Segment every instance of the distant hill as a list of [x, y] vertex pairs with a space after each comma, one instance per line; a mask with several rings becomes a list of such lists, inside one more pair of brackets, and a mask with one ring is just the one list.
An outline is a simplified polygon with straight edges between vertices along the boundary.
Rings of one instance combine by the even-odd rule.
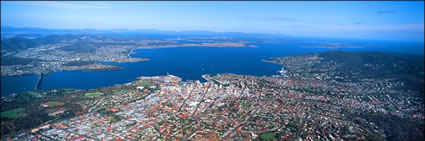
[[[368, 51], [354, 52], [338, 51], [330, 51], [321, 53], [315, 54], [314, 55], [322, 59], [304, 60], [299, 58], [304, 58], [313, 54], [289, 57], [281, 57], [266, 59], [265, 61], [282, 64], [285, 68], [290, 69], [299, 73], [310, 73], [312, 74], [324, 72], [329, 73], [330, 76], [335, 77], [345, 77], [345, 81], [356, 82], [360, 82], [367, 79], [382, 80], [402, 82], [406, 84], [403, 88], [418, 91], [422, 94], [424, 93], [424, 56], [382, 52]], [[291, 68], [294, 66], [290, 62], [293, 57], [299, 63], [303, 63], [306, 65], [301, 65], [297, 68]]]
[[424, 56], [411, 55], [401, 54], [382, 52], [373, 52], [369, 51], [361, 52], [353, 52], [333, 51], [321, 53], [320, 52], [319, 57], [323, 58], [322, 62], [334, 61], [343, 65], [336, 70], [341, 73], [338, 75], [347, 76], [351, 76], [351, 74], [357, 70], [361, 70], [363, 72], [359, 74], [357, 79], [368, 79], [366, 78], [383, 79], [401, 81], [407, 83], [406, 88], [419, 91], [424, 92], [424, 88], [423, 87], [424, 83], [423, 79], [424, 75]]
[[14, 37], [10, 38], [2, 39], [1, 44], [1, 49], [4, 50], [9, 50], [11, 51], [16, 50], [20, 50], [37, 47], [37, 46], [47, 44], [57, 43], [61, 41], [62, 40], [66, 40], [79, 39], [79, 36], [68, 34], [64, 35], [50, 35], [43, 37], [42, 37], [35, 39], [30, 39], [22, 37]]
[[101, 30], [93, 29], [57, 29], [35, 28], [27, 27], [23, 28], [7, 27], [1, 27], [1, 31], [2, 39], [6, 38], [15, 37], [35, 38], [49, 35], [58, 34], [66, 34], [83, 35], [81, 34], [90, 35], [104, 35], [127, 36], [139, 36], [162, 37], [179, 37], [192, 36], [207, 37], [218, 36], [240, 38], [291, 38], [291, 36], [284, 35], [280, 34], [274, 34], [252, 33], [230, 32], [224, 32], [202, 31], [166, 31], [150, 29], [139, 29], [135, 30], [123, 29]]

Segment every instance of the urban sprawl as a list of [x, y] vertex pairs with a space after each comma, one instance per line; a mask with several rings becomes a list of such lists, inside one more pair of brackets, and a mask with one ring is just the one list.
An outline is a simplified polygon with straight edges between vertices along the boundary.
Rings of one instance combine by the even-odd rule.
[[[284, 65], [280, 75], [259, 77], [255, 76], [230, 74], [202, 75], [206, 82], [194, 81], [184, 81], [180, 78], [172, 75], [149, 77], [140, 77], [136, 81], [114, 87], [113, 93], [108, 93], [101, 90], [85, 94], [86, 99], [82, 104], [86, 112], [76, 116], [51, 122], [32, 129], [9, 138], [17, 140], [261, 140], [367, 140], [374, 136], [385, 137], [385, 132], [373, 123], [357, 115], [368, 112], [412, 119], [424, 120], [423, 98], [408, 97], [415, 91], [406, 91], [397, 89], [407, 84], [402, 82], [374, 79], [364, 79], [360, 81], [350, 81], [350, 77], [336, 76], [335, 69], [340, 64], [333, 62], [322, 64], [321, 71], [317, 73], [310, 73], [313, 65], [320, 63], [321, 58], [314, 54], [302, 56], [275, 58], [267, 61]], [[52, 111], [52, 117], [65, 111]], [[367, 67], [380, 67], [371, 65]], [[45, 104], [40, 106], [49, 107]]]

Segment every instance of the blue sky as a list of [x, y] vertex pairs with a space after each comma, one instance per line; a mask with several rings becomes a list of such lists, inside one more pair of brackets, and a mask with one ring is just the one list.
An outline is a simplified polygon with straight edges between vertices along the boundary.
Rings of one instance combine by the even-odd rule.
[[76, 1], [66, 2], [57, 1], [47, 2], [36, 1], [32, 2], [9, 2], [1, 1], [1, 26], [76, 29], [90, 28], [97, 29], [154, 29], [175, 31], [192, 30], [201, 30], [225, 32], [238, 32], [271, 33], [301, 36], [376, 39], [401, 40], [423, 41], [424, 35], [424, 1], [410, 2], [388, 2], [359, 1], [351, 2], [346, 1], [300, 2], [292, 1], [268, 2], [250, 1], [228, 2], [186, 2], [182, 1], [168, 2], [154, 2], [142, 1], [126, 2], [98, 1], [92, 2], [86, 1], [80, 2]]

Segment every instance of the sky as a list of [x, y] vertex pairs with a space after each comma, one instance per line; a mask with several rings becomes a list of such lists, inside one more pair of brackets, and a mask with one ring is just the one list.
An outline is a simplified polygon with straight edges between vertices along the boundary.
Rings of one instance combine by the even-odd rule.
[[283, 34], [297, 36], [320, 37], [355, 38], [364, 39], [397, 40], [424, 41], [424, 1], [409, 1], [405, 2], [389, 1], [306, 1], [270, 1], [266, 2], [252, 1], [215, 2], [211, 1], [174, 1], [169, 2], [135, 1], [120, 2], [116, 1], [49, 1], [24, 1], [20, 2], [6, 1], [1, 1], [1, 26], [67, 29], [153, 29], [171, 31], [202, 30], [206, 31], [229, 32], [264, 33]]

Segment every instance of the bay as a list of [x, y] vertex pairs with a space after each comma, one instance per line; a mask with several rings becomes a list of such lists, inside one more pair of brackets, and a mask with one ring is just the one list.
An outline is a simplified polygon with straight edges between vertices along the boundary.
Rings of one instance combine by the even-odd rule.
[[[423, 55], [424, 48], [422, 43], [387, 42], [365, 41], [338, 41], [341, 42], [354, 44], [363, 48], [346, 48], [340, 49], [318, 48], [305, 48], [305, 46], [312, 46], [319, 45], [318, 43], [298, 42], [262, 43], [253, 43], [259, 47], [253, 48], [225, 47], [187, 47], [171, 48], [149, 49], [139, 49], [134, 51], [137, 53], [130, 56], [135, 57], [150, 58], [150, 61], [130, 63], [107, 63], [109, 64], [120, 65], [126, 69], [116, 70], [98, 72], [68, 71], [58, 71], [44, 76], [41, 82], [40, 89], [45, 90], [64, 88], [87, 89], [111, 86], [118, 84], [124, 84], [135, 80], [139, 76], [154, 76], [172, 74], [187, 80], [197, 80], [204, 81], [200, 75], [207, 74], [229, 73], [259, 76], [264, 76], [277, 75], [282, 66], [275, 64], [264, 62], [261, 60], [272, 57], [289, 56], [311, 53], [318, 53], [326, 51], [338, 50], [351, 51], [382, 51]], [[1, 77], [1, 95], [6, 96], [10, 94], [34, 89], [37, 78], [35, 75], [26, 75], [24, 76], [13, 76]]]

